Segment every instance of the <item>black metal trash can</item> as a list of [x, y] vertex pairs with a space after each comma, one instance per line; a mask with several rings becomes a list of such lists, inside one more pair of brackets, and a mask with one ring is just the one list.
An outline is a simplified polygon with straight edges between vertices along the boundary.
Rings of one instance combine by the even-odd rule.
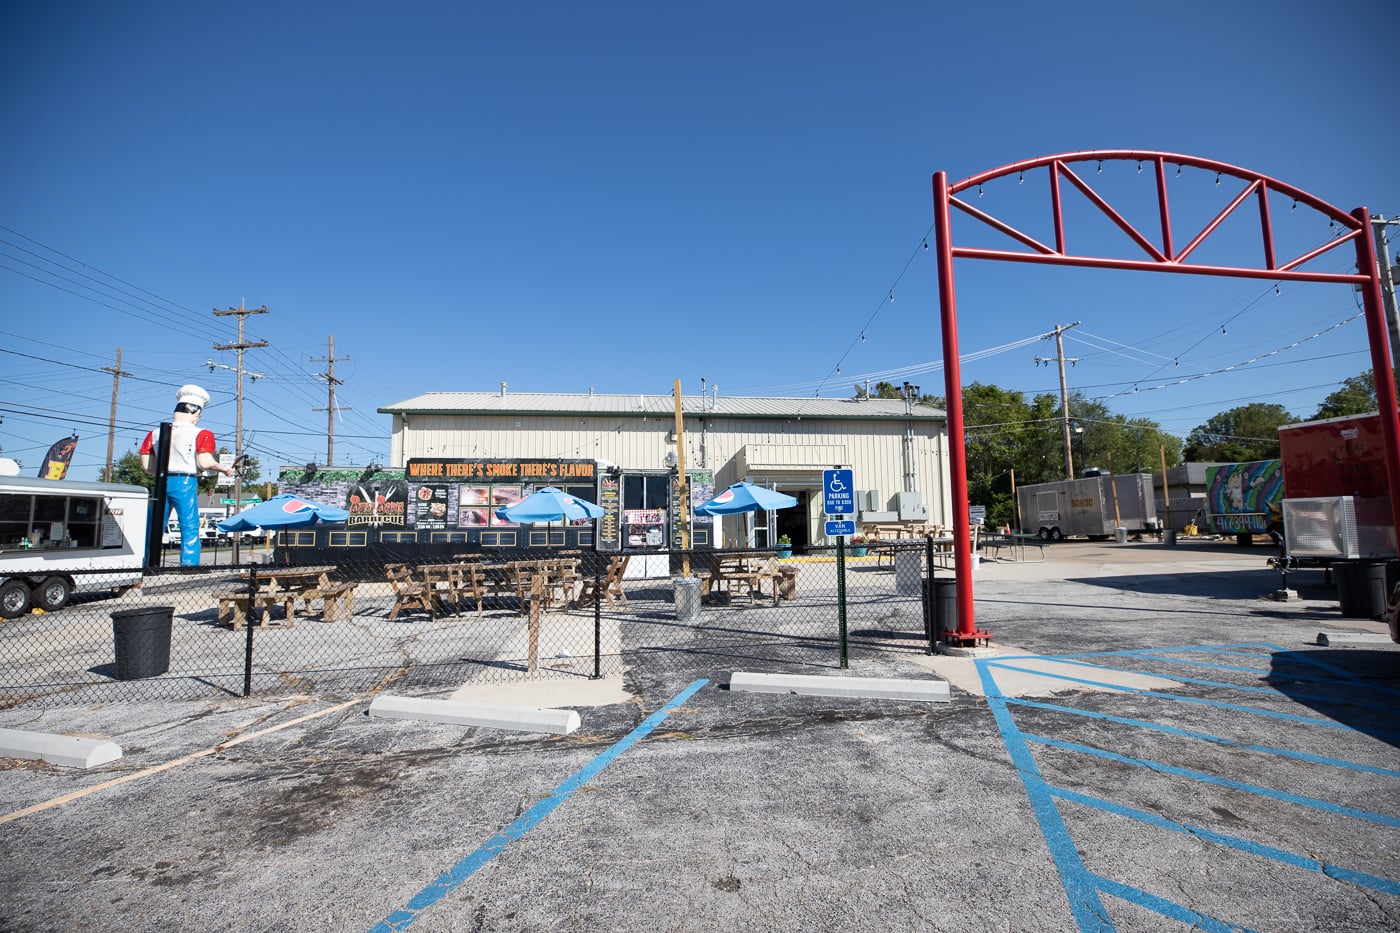
[[1177, 531], [1174, 529], [1164, 529], [1163, 534], [1163, 543], [1168, 546], [1177, 546]]
[[943, 632], [957, 629], [957, 589], [956, 578], [933, 579], [933, 619], [935, 631], [940, 639]]
[[171, 634], [173, 623], [173, 606], [153, 606], [136, 609], [120, 610], [111, 613], [114, 634], [116, 678], [120, 680], [141, 679], [160, 675], [169, 670]]
[[1333, 564], [1342, 617], [1348, 618], [1375, 619], [1384, 615], [1387, 606], [1386, 577], [1386, 564], [1379, 561], [1350, 561]]

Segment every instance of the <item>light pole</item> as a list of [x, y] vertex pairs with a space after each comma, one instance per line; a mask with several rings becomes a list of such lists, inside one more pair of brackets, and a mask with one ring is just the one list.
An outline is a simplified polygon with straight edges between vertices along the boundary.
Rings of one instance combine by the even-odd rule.
[[1087, 463], [1084, 457], [1083, 444], [1083, 439], [1084, 429], [1082, 425], [1076, 424], [1072, 428], [1075, 444], [1076, 454], [1080, 467], [1081, 472], [1086, 467]]

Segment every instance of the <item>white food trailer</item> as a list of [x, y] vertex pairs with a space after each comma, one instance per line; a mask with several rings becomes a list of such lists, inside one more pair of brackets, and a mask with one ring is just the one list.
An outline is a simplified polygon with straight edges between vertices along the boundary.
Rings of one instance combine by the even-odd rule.
[[8, 476], [0, 478], [0, 617], [11, 619], [27, 614], [33, 606], [51, 612], [62, 608], [74, 592], [120, 592], [141, 581], [146, 553], [147, 518], [150, 507], [150, 493], [141, 486]]

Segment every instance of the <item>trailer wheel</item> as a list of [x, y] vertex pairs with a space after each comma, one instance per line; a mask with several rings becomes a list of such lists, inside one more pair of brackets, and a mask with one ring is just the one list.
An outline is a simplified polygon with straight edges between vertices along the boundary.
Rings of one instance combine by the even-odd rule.
[[1051, 530], [1045, 527], [1041, 527], [1038, 532], [1038, 538], [1043, 542], [1047, 542], [1051, 540]]
[[31, 591], [24, 580], [13, 579], [0, 584], [0, 617], [11, 619], [17, 618], [28, 613], [31, 606]]
[[72, 594], [72, 584], [65, 578], [58, 575], [44, 579], [34, 591], [33, 596], [34, 603], [45, 612], [55, 612], [63, 608], [68, 602]]
[[1055, 527], [1050, 530], [1050, 540], [1056, 542], [1062, 541], [1064, 539], [1064, 535], [1060, 528]]

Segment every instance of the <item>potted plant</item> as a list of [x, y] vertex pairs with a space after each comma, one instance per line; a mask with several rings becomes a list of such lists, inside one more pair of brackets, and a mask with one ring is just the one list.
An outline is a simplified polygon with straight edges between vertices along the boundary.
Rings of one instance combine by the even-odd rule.
[[789, 535], [784, 534], [777, 539], [778, 551], [777, 556], [781, 559], [785, 559], [792, 556], [792, 542]]
[[851, 556], [856, 557], [863, 557], [867, 555], [867, 550], [866, 539], [861, 535], [855, 535], [850, 538]]

